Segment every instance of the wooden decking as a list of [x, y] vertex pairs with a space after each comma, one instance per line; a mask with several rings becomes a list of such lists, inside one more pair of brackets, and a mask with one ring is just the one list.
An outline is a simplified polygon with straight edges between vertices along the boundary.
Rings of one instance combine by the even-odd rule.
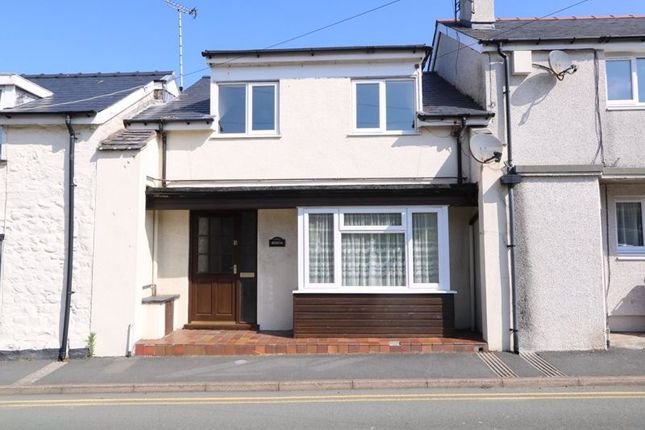
[[183, 356], [206, 355], [259, 355], [282, 354], [356, 354], [379, 353], [426, 353], [475, 352], [487, 349], [487, 344], [474, 334], [464, 333], [454, 337], [410, 337], [400, 338], [364, 337], [340, 338], [336, 337], [318, 338], [293, 338], [291, 332], [261, 333], [253, 331], [227, 330], [177, 330], [160, 339], [139, 341], [135, 346], [135, 355], [140, 356]]

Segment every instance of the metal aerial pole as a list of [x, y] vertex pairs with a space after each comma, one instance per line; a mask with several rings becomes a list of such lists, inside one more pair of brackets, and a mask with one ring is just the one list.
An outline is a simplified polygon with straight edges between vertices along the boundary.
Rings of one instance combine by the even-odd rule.
[[179, 64], [180, 86], [180, 90], [183, 90], [184, 84], [183, 59], [183, 30], [182, 15], [185, 14], [192, 16], [196, 19], [197, 13], [197, 8], [189, 8], [182, 5], [171, 0], [164, 0], [165, 3], [170, 7], [176, 10], [178, 14], [178, 27], [179, 49]]

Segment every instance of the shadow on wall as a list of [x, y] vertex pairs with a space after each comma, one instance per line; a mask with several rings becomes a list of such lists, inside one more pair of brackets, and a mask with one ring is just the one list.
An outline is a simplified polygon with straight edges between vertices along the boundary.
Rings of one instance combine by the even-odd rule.
[[645, 285], [637, 285], [616, 305], [612, 311], [612, 315], [619, 316], [645, 316]]
[[515, 90], [511, 97], [511, 105], [518, 107], [529, 105], [522, 115], [518, 125], [524, 125], [528, 120], [531, 114], [533, 107], [543, 102], [557, 83], [557, 79], [550, 73], [544, 72], [532, 76], [523, 81]]

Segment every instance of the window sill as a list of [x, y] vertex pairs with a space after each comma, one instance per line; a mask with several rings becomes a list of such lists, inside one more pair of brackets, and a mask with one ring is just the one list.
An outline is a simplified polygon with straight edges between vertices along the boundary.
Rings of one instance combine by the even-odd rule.
[[413, 288], [406, 288], [402, 287], [399, 289], [393, 289], [393, 288], [377, 290], [373, 289], [372, 290], [358, 289], [354, 290], [344, 289], [343, 290], [332, 288], [320, 289], [322, 288], [314, 289], [304, 289], [294, 290], [292, 294], [340, 294], [338, 295], [347, 294], [403, 294], [401, 295], [410, 294], [457, 294], [457, 291], [453, 290], [444, 290]]
[[214, 134], [209, 137], [209, 140], [222, 140], [251, 139], [279, 139], [283, 136], [280, 134]]
[[645, 261], [645, 253], [639, 253], [637, 254], [619, 254], [616, 256], [616, 260], [619, 261]]
[[607, 107], [607, 111], [621, 111], [640, 110], [645, 110], [645, 104], [637, 104], [639, 105], [631, 104], [626, 104], [624, 105], [608, 105]]
[[395, 131], [383, 132], [369, 131], [371, 132], [351, 132], [347, 134], [347, 137], [363, 137], [386, 136], [418, 136], [422, 133], [418, 131], [408, 132], [399, 132]]

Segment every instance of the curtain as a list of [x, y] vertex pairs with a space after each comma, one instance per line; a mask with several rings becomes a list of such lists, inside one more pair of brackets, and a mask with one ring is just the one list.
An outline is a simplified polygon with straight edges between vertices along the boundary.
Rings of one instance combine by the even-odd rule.
[[412, 213], [412, 220], [413, 246], [413, 279], [415, 283], [439, 283], [438, 245], [437, 213]]
[[342, 280], [344, 286], [405, 286], [405, 233], [400, 233], [343, 233], [342, 238]]
[[617, 224], [618, 242], [619, 246], [644, 246], [643, 228], [641, 203], [637, 202], [619, 202], [616, 207], [617, 209]]
[[333, 214], [308, 214], [309, 254], [309, 282], [314, 283], [334, 283], [334, 229]]
[[402, 226], [402, 214], [397, 212], [398, 213], [345, 213], [343, 217], [345, 226]]

